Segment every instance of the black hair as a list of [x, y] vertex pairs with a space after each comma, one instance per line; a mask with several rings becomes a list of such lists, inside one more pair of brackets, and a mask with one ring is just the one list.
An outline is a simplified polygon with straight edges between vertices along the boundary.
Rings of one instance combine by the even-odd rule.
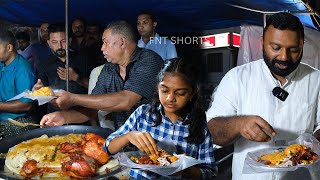
[[286, 12], [281, 12], [272, 15], [267, 18], [266, 22], [266, 26], [263, 31], [263, 38], [264, 36], [266, 31], [271, 25], [275, 28], [281, 30], [286, 30], [286, 29], [298, 32], [301, 36], [304, 41], [304, 28], [301, 22], [298, 17], [295, 16], [290, 13]]
[[[183, 75], [185, 79], [191, 86], [193, 90], [194, 94], [193, 98], [190, 100], [182, 110], [182, 117], [188, 116], [188, 119], [183, 124], [189, 124], [189, 135], [186, 140], [191, 143], [199, 144], [203, 142], [205, 138], [206, 128], [207, 124], [205, 110], [203, 105], [204, 105], [200, 90], [200, 82], [197, 75], [198, 74], [195, 70], [193, 65], [190, 63], [188, 63], [181, 58], [174, 58], [165, 62], [164, 66], [158, 75], [157, 80], [158, 81], [157, 86], [161, 82], [167, 73], [179, 73]], [[162, 117], [158, 109], [160, 103], [158, 91], [155, 91], [154, 97], [151, 103], [150, 113], [157, 115], [154, 121], [156, 127], [162, 122]]]
[[87, 24], [86, 20], [80, 17], [77, 17], [73, 18], [73, 19], [71, 23], [71, 27], [73, 23], [77, 20], [82, 22], [84, 26], [85, 30], [87, 26]]
[[136, 42], [136, 36], [135, 32], [133, 28], [128, 22], [124, 21], [114, 21], [116, 22], [111, 22], [104, 30], [111, 29], [113, 34], [120, 34], [124, 36], [129, 40], [132, 42]]
[[64, 32], [66, 32], [65, 28], [65, 24], [61, 23], [56, 23], [54, 24], [50, 24], [48, 27], [48, 29], [49, 37], [51, 33]]
[[152, 21], [153, 22], [157, 22], [157, 20], [155, 16], [151, 11], [143, 10], [139, 12], [138, 15], [138, 16], [143, 15], [148, 15]]
[[23, 40], [30, 41], [30, 37], [29, 33], [25, 31], [20, 31], [22, 32], [17, 32], [15, 36], [16, 39], [19, 40]]
[[16, 47], [16, 43], [15, 38], [12, 32], [5, 30], [0, 30], [0, 43], [4, 44], [5, 45], [11, 44], [15, 50]]

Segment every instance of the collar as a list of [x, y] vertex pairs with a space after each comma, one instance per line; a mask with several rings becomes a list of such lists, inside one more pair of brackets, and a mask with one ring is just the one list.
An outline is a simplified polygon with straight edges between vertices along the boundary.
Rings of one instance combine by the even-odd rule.
[[[167, 117], [166, 116], [162, 105], [160, 104], [157, 109], [158, 109], [162, 117], [162, 119], [164, 119], [168, 118], [169, 121], [169, 118]], [[174, 122], [179, 122], [183, 123], [189, 119], [189, 114], [191, 113], [187, 113], [183, 115], [182, 114], [182, 118], [180, 121], [176, 121]], [[173, 122], [171, 121], [170, 121], [171, 123]]]
[[139, 60], [139, 55], [142, 49], [137, 46], [136, 47], [132, 54], [130, 59], [130, 63], [135, 61]]
[[151, 42], [155, 41], [156, 38], [158, 42], [160, 38], [161, 38], [159, 34], [157, 33], [155, 33], [155, 35], [152, 39], [150, 36], [150, 41], [146, 44], [144, 42], [142, 38], [142, 36], [139, 41], [140, 41], [145, 45], [150, 44], [151, 44]]

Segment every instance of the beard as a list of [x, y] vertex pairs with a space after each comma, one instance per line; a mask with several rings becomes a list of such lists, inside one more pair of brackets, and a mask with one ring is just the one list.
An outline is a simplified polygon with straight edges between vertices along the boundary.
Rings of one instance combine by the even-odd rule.
[[[302, 53], [297, 62], [294, 62], [290, 59], [284, 60], [286, 61], [279, 60], [275, 58], [271, 60], [267, 55], [265, 51], [263, 49], [263, 57], [266, 64], [271, 72], [276, 75], [283, 77], [287, 76], [291, 73], [297, 68], [301, 61], [302, 57]], [[282, 65], [287, 66], [287, 68], [285, 69], [281, 69], [275, 66], [276, 63]]]
[[85, 34], [81, 31], [76, 31], [73, 33], [75, 37], [83, 37], [84, 35]]
[[59, 49], [58, 49], [55, 51], [54, 52], [55, 55], [61, 58], [62, 58], [66, 56], [66, 50], [61, 48]]

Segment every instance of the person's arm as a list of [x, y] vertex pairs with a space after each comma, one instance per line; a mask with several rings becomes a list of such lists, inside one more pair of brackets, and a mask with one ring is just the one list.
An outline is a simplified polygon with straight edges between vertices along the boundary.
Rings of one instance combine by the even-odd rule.
[[[105, 146], [105, 150], [109, 153], [114, 154], [118, 152], [130, 143], [137, 147], [140, 151], [145, 152], [148, 154], [154, 154], [158, 152], [156, 143], [152, 136], [151, 136], [149, 132], [141, 132], [137, 131], [137, 125], [140, 118], [141, 114], [145, 114], [146, 106], [142, 105], [133, 112], [125, 123], [125, 124], [120, 127], [117, 131], [108, 136], [106, 140]], [[144, 118], [143, 121], [145, 120]]]
[[142, 97], [142, 96], [134, 92], [126, 90], [125, 90], [117, 92], [102, 94], [91, 95], [81, 94], [74, 94], [67, 92], [59, 92], [54, 94], [58, 97], [53, 103], [61, 109], [67, 109], [73, 106], [81, 106], [93, 109], [108, 111], [126, 111], [131, 109]]
[[208, 123], [208, 127], [212, 136], [214, 143], [223, 146], [228, 144], [232, 142], [240, 136], [252, 141], [263, 142], [269, 141], [271, 139], [269, 135], [275, 136], [277, 134], [270, 125], [265, 120], [258, 116], [232, 116], [230, 117], [218, 117], [211, 119]]
[[47, 114], [43, 116], [40, 122], [41, 127], [46, 126], [60, 126], [65, 124], [74, 123], [82, 123], [94, 118], [95, 115], [96, 117], [97, 111], [98, 110], [96, 110], [85, 108], [78, 107], [78, 108], [70, 110], [59, 111]]
[[[72, 81], [73, 81], [86, 88], [88, 88], [89, 81], [88, 77], [81, 77], [80, 74], [79, 74], [71, 67], [69, 67], [69, 80]], [[67, 71], [66, 73], [66, 68], [60, 67], [58, 67], [57, 72], [58, 75], [60, 79], [66, 81], [67, 77], [66, 78]]]
[[14, 101], [4, 102], [0, 102], [0, 111], [6, 112], [17, 113], [21, 113], [26, 112], [31, 110], [33, 106], [32, 107], [32, 103], [24, 102], [23, 102], [19, 100], [12, 100]]
[[110, 141], [109, 145], [108, 146], [108, 151], [112, 154], [114, 154], [118, 152], [130, 143], [137, 147], [139, 150], [148, 154], [157, 154], [157, 152], [158, 152], [156, 143], [152, 136], [151, 136], [149, 132], [130, 131], [130, 132], [127, 133], [121, 136], [117, 137]]

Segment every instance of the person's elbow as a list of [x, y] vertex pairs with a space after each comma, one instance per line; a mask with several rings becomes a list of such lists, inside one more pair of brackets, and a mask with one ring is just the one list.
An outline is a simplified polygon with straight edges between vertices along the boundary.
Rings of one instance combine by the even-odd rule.
[[20, 111], [25, 112], [31, 111], [33, 108], [33, 107], [32, 103], [23, 103], [23, 104], [20, 109]]

